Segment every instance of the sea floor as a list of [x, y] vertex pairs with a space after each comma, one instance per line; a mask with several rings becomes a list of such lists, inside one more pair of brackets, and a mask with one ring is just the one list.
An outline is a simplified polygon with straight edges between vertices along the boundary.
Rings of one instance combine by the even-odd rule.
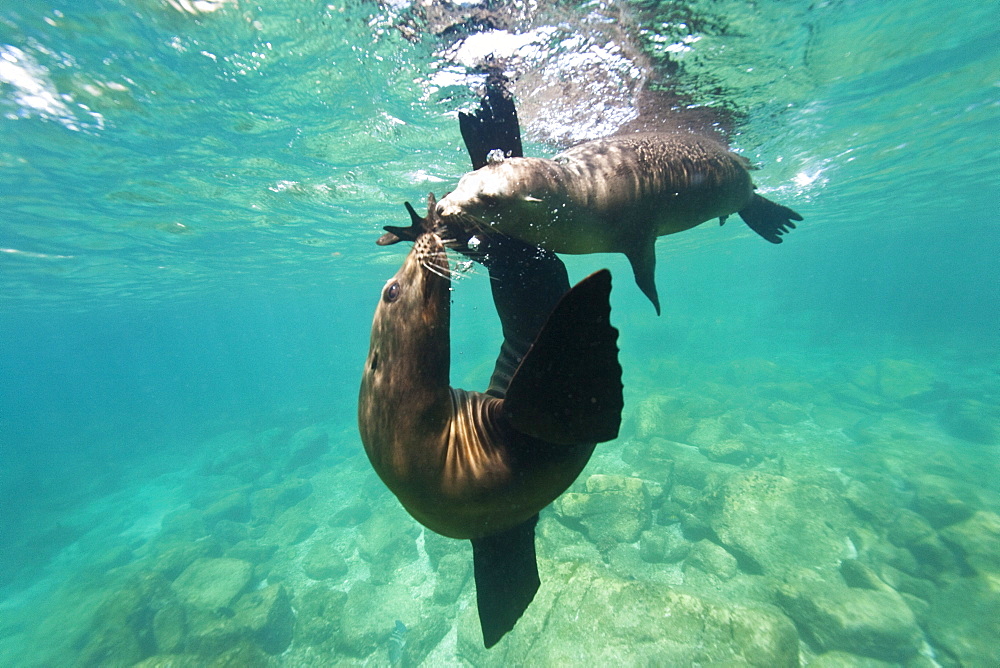
[[223, 433], [200, 444], [184, 465], [156, 477], [137, 470], [131, 482], [38, 525], [23, 543], [33, 546], [59, 526], [73, 529], [58, 551], [40, 551], [29, 580], [7, 588], [0, 604], [0, 665], [47, 666], [607, 665], [912, 666], [1000, 666], [1000, 367], [971, 364], [956, 353], [928, 360], [915, 356], [739, 359], [709, 365], [665, 357], [642, 366], [643, 376], [627, 382], [626, 417], [619, 440], [602, 446], [574, 486], [542, 514], [536, 537], [542, 588], [515, 630], [489, 652], [483, 649], [476, 616], [470, 546], [426, 532], [404, 512], [376, 477], [363, 454], [354, 426], [321, 422], [301, 427]]

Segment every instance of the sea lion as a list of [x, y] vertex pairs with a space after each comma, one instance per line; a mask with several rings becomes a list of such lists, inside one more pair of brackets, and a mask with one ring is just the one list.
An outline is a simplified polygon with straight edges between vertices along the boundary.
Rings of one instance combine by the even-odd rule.
[[505, 156], [498, 151], [481, 167], [463, 176], [455, 189], [438, 203], [437, 214], [457, 237], [468, 237], [478, 230], [499, 232], [558, 253], [622, 252], [629, 258], [639, 287], [661, 313], [654, 279], [656, 237], [679, 232], [716, 217], [723, 223], [728, 215], [737, 212], [750, 228], [772, 243], [780, 243], [784, 234], [803, 218], [792, 210], [755, 194], [748, 170], [750, 163], [712, 139], [692, 133], [638, 133], [585, 142], [548, 159]]
[[370, 346], [359, 393], [358, 421], [363, 444], [375, 471], [413, 517], [433, 531], [449, 537], [472, 540], [479, 614], [486, 647], [490, 647], [515, 625], [539, 586], [532, 534], [539, 510], [559, 496], [575, 479], [591, 457], [595, 444], [617, 437], [623, 403], [616, 329], [610, 325], [610, 273], [603, 269], [580, 282], [560, 299], [506, 386], [504, 399], [450, 387], [450, 270], [441, 238], [436, 233], [436, 204], [430, 196], [427, 220], [414, 217], [414, 229], [423, 228], [399, 271], [383, 288], [373, 321]]
[[[474, 250], [469, 247], [470, 234], [453, 227], [448, 229], [446, 246], [481, 264], [488, 270], [494, 303], [502, 328], [504, 338], [486, 394], [503, 399], [512, 375], [558, 301], [570, 288], [566, 266], [555, 253], [499, 233], [478, 233]], [[507, 157], [521, 157], [523, 152], [518, 114], [508, 89], [508, 82], [502, 73], [493, 70], [487, 79], [486, 91], [476, 112], [459, 112], [460, 130], [474, 170], [486, 165], [490, 154], [499, 151]], [[415, 241], [426, 229], [427, 221], [416, 213], [409, 203], [404, 203], [412, 219], [409, 227], [386, 225], [384, 234], [376, 241], [377, 245], [390, 245], [404, 240]]]

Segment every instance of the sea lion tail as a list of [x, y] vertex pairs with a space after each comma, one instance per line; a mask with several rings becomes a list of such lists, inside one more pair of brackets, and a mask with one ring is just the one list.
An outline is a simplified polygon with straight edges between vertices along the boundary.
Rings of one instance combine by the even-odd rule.
[[490, 648], [512, 629], [533, 599], [540, 585], [534, 543], [534, 529], [538, 519], [538, 514], [520, 524], [498, 534], [472, 540], [477, 599], [477, 604], [485, 647]]
[[520, 432], [549, 443], [571, 445], [603, 442], [617, 438], [623, 405], [621, 376], [622, 370], [618, 360], [617, 331], [610, 323], [611, 273], [604, 268], [581, 281], [560, 299], [512, 378], [504, 400], [503, 409], [512, 426]]
[[738, 212], [740, 216], [749, 227], [766, 240], [772, 243], [777, 244], [782, 242], [781, 236], [797, 226], [791, 221], [803, 221], [802, 216], [789, 208], [773, 202], [755, 194], [747, 206]]

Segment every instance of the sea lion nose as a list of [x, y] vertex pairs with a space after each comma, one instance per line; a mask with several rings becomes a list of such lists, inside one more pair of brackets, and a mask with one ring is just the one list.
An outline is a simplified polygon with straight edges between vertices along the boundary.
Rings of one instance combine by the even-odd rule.
[[455, 215], [456, 212], [455, 207], [450, 205], [446, 200], [442, 200], [442, 201], [438, 203], [436, 208], [436, 212], [439, 217], [449, 217]]

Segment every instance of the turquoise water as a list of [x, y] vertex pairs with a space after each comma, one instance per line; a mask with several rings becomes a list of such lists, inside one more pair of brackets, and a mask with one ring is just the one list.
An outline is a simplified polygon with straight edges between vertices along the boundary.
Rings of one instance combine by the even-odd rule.
[[[771, 666], [799, 655], [803, 663], [859, 666], [864, 657], [901, 665], [997, 665], [1000, 610], [1000, 361], [1000, 237], [996, 221], [1000, 128], [1000, 12], [995, 3], [714, 2], [609, 4], [567, 3], [515, 26], [517, 35], [558, 24], [531, 61], [539, 73], [598, 42], [586, 17], [626, 12], [621, 24], [647, 63], [694, 104], [734, 118], [731, 143], [761, 168], [753, 174], [760, 191], [806, 217], [781, 246], [767, 245], [735, 219], [659, 239], [657, 277], [664, 314], [656, 318], [620, 256], [567, 257], [572, 282], [605, 265], [614, 272], [613, 323], [619, 328], [626, 403], [621, 438], [602, 446], [565, 503], [543, 512], [538, 538], [543, 590], [513, 634], [489, 654], [480, 649], [465, 544], [424, 535], [369, 470], [355, 426], [357, 388], [378, 293], [405, 253], [373, 244], [384, 224], [406, 224], [402, 203], [445, 193], [468, 168], [455, 114], [476, 101], [446, 52], [456, 33], [409, 38], [407, 8], [360, 2], [27, 1], [0, 9], [0, 575], [0, 664], [17, 665], [181, 665], [385, 665], [396, 619], [406, 625], [402, 665], [622, 663], [672, 665], [723, 661]], [[452, 385], [485, 389], [501, 338], [484, 273], [471, 272], [454, 289]], [[555, 138], [581, 123], [529, 110], [543, 96], [523, 96], [529, 155], [553, 155]], [[870, 612], [874, 647], [841, 626], [836, 607]], [[639, 499], [595, 496], [593, 476], [612, 476], [621, 496], [640, 487]], [[723, 616], [735, 627], [774, 629], [753, 640], [711, 630]], [[845, 573], [843, 561], [860, 564], [878, 584]]]

